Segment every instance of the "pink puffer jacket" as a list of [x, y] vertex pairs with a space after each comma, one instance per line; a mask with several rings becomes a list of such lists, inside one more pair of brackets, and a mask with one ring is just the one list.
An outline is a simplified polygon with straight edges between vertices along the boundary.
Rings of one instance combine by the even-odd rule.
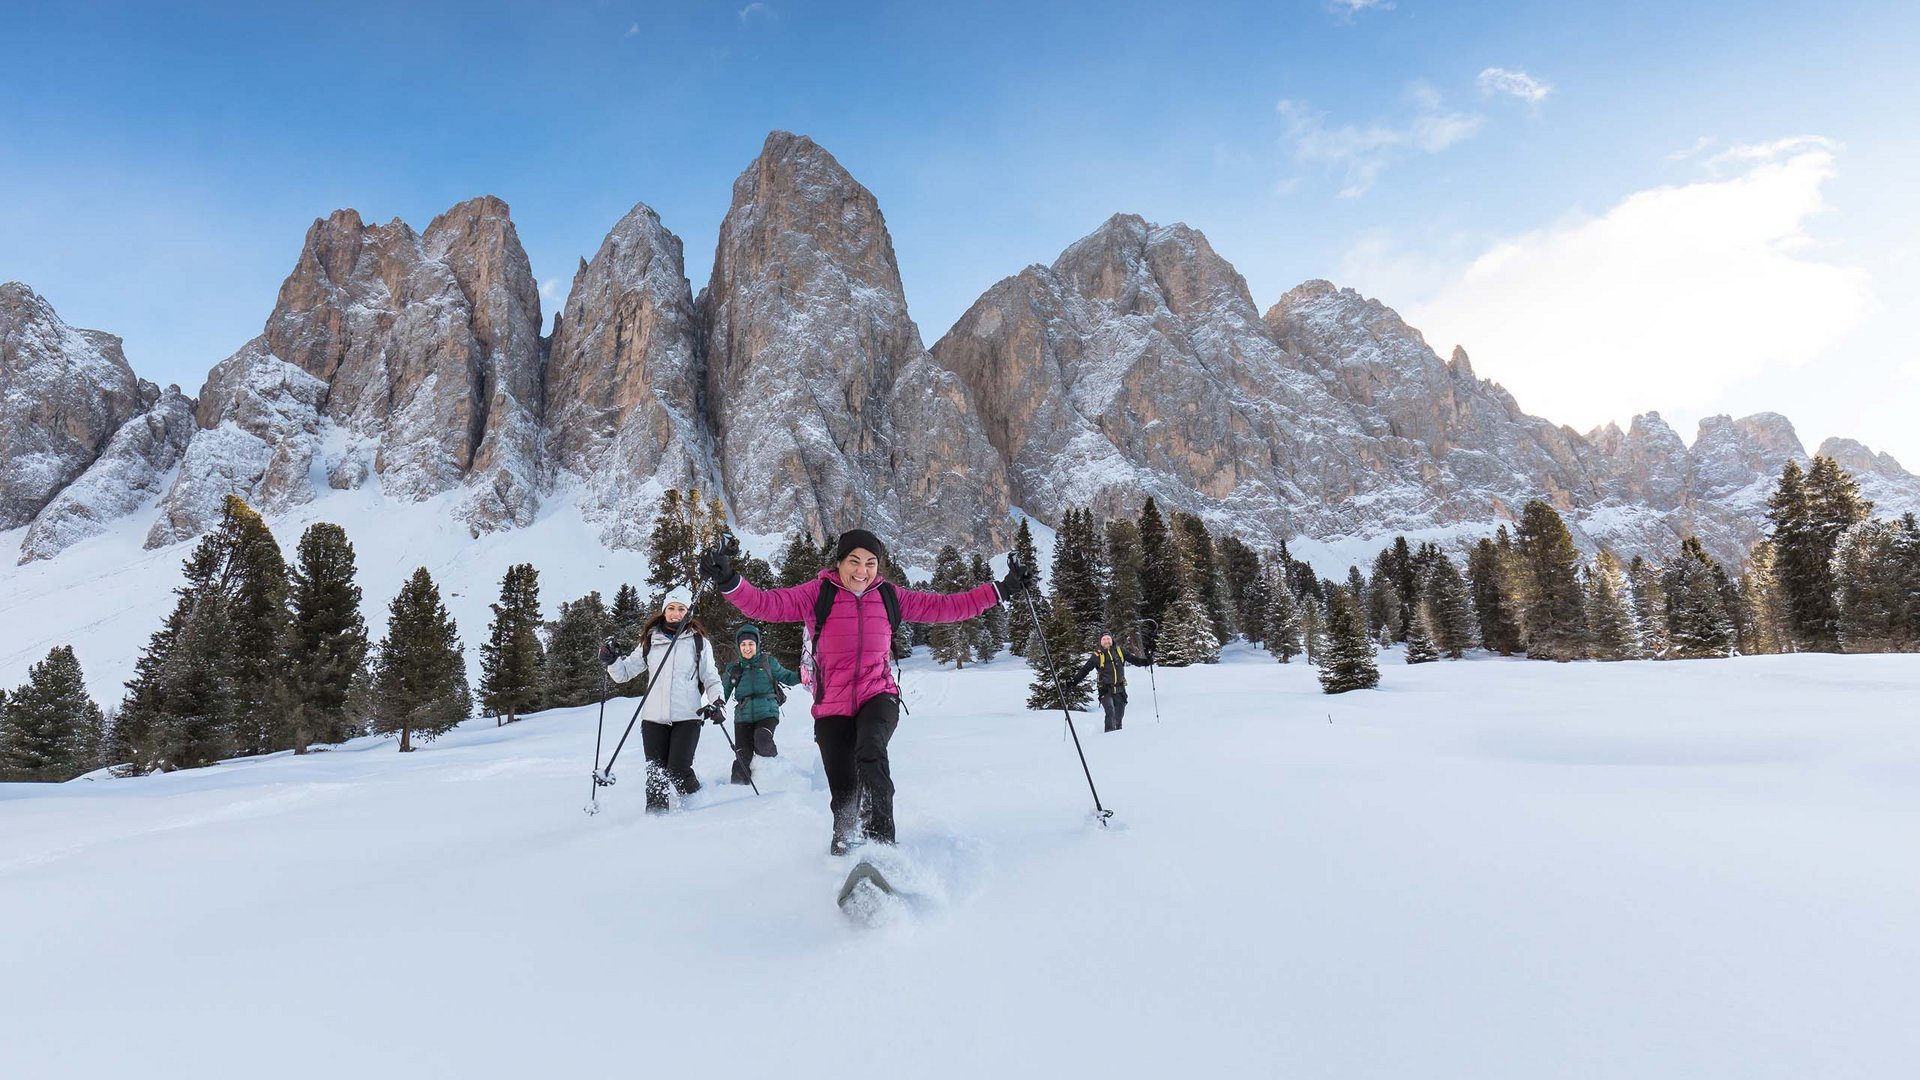
[[[836, 598], [815, 647], [813, 717], [853, 715], [863, 703], [880, 694], [898, 693], [891, 662], [891, 631], [878, 581], [857, 596], [840, 586], [835, 569], [827, 568], [812, 581], [783, 589], [761, 590], [743, 579], [725, 597], [744, 614], [759, 621], [802, 622], [810, 639], [819, 589], [833, 588]], [[964, 593], [940, 594], [897, 589], [903, 623], [948, 623], [973, 618], [1001, 601], [994, 584], [984, 583]]]

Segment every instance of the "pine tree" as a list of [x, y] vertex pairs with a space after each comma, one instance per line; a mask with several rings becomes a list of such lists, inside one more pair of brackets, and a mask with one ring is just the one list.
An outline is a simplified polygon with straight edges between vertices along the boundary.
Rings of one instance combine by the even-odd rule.
[[[972, 639], [974, 655], [982, 663], [991, 661], [1006, 643], [1008, 632], [1008, 604], [996, 604], [981, 616], [969, 622], [974, 627]], [[968, 577], [971, 587], [996, 580], [987, 561], [977, 551], [971, 558]]]
[[0, 695], [0, 781], [29, 782], [63, 782], [99, 766], [99, 738], [104, 722], [100, 709], [87, 693], [81, 668], [70, 646], [57, 646], [42, 661], [31, 666], [27, 682], [11, 693]]
[[1167, 619], [1157, 643], [1156, 661], [1160, 666], [1183, 667], [1198, 663], [1209, 664], [1217, 662], [1220, 649], [1219, 639], [1214, 636], [1212, 622], [1195, 588], [1189, 587], [1183, 590], [1167, 613]]
[[427, 569], [421, 566], [410, 577], [390, 605], [387, 633], [380, 643], [374, 681], [375, 731], [382, 734], [399, 733], [399, 751], [413, 751], [413, 741], [426, 742], [456, 727], [472, 713], [472, 700], [457, 630]]
[[278, 544], [259, 514], [238, 497], [230, 495], [223, 502], [222, 519], [207, 539], [218, 552], [219, 564], [214, 586], [224, 595], [232, 640], [228, 643], [233, 701], [233, 751], [245, 755], [290, 748], [294, 745], [293, 698], [283, 657], [290, 623], [288, 570]]
[[1675, 658], [1725, 657], [1731, 654], [1734, 644], [1733, 625], [1724, 605], [1715, 563], [1696, 537], [1689, 536], [1683, 543], [1680, 554], [1667, 569], [1662, 584], [1667, 603], [1667, 625], [1670, 638], [1669, 655]]
[[1476, 618], [1480, 627], [1482, 645], [1490, 651], [1505, 656], [1513, 655], [1521, 650], [1521, 637], [1511, 595], [1507, 589], [1498, 551], [1493, 540], [1482, 538], [1469, 554], [1468, 575]]
[[1302, 635], [1303, 631], [1301, 607], [1284, 581], [1282, 571], [1276, 568], [1274, 575], [1277, 580], [1271, 584], [1266, 626], [1263, 632], [1266, 648], [1281, 663], [1287, 663], [1302, 651]]
[[1434, 639], [1432, 618], [1430, 605], [1422, 603], [1415, 606], [1415, 612], [1408, 629], [1405, 660], [1406, 664], [1416, 664], [1439, 660], [1441, 652]]
[[1627, 599], [1625, 581], [1618, 562], [1610, 552], [1603, 548], [1598, 551], [1586, 584], [1586, 610], [1593, 658], [1601, 660], [1625, 660], [1634, 658], [1637, 651], [1637, 635]]
[[1168, 610], [1177, 598], [1182, 583], [1186, 580], [1184, 570], [1172, 536], [1153, 499], [1149, 497], [1143, 505], [1138, 521], [1141, 557], [1141, 612], [1143, 617], [1164, 626]]
[[[1015, 655], [1026, 657], [1028, 644], [1036, 631], [1036, 624], [1025, 603], [1015, 604], [1009, 614], [1009, 627], [1010, 649]], [[1040, 571], [1033, 539], [1027, 520], [1023, 517], [1016, 531], [1013, 553], [1015, 560], [1033, 576], [1031, 588], [1037, 591], [1041, 586]]]
[[1369, 603], [1369, 595], [1367, 581], [1357, 565], [1350, 565], [1346, 586], [1350, 598], [1354, 602], [1357, 615], [1362, 619], [1363, 625], [1367, 625], [1367, 618]]
[[1836, 584], [1837, 631], [1841, 648], [1850, 653], [1898, 651], [1911, 645], [1907, 637], [1908, 616], [1905, 575], [1901, 547], [1901, 526], [1894, 521], [1870, 520], [1853, 525], [1840, 539], [1834, 559], [1833, 573]]
[[[964, 668], [972, 658], [973, 628], [964, 623], [934, 624], [927, 629], [933, 658], [941, 664], [951, 664], [957, 669]], [[968, 566], [954, 545], [949, 544], [942, 547], [936, 558], [931, 588], [933, 592], [946, 593], [960, 592], [972, 587], [971, 576]]]
[[1369, 633], [1387, 645], [1404, 637], [1403, 629], [1411, 621], [1405, 615], [1405, 611], [1417, 597], [1400, 593], [1399, 574], [1391, 547], [1380, 551], [1373, 562], [1366, 589], [1366, 613]]
[[1894, 545], [1899, 569], [1901, 605], [1904, 612], [1902, 623], [1905, 648], [1911, 649], [1920, 646], [1920, 523], [1913, 512], [1908, 512], [1899, 519]]
[[1421, 579], [1418, 566], [1406, 538], [1402, 535], [1396, 537], [1388, 551], [1394, 589], [1401, 601], [1399, 612], [1399, 621], [1394, 628], [1395, 639], [1403, 641], [1407, 639], [1420, 596], [1419, 586]]
[[538, 633], [541, 625], [537, 570], [529, 563], [510, 566], [503, 579], [499, 601], [489, 606], [493, 616], [487, 641], [481, 645], [482, 658], [480, 695], [483, 708], [496, 716], [496, 723], [516, 721], [520, 713], [538, 708], [542, 698], [542, 677], [546, 656]]
[[1345, 588], [1328, 589], [1328, 609], [1326, 617], [1326, 642], [1322, 652], [1319, 676], [1324, 691], [1330, 694], [1378, 687], [1379, 672], [1360, 610], [1350, 593]]
[[182, 598], [187, 604], [177, 638], [163, 660], [159, 677], [165, 693], [165, 707], [154, 723], [151, 735], [152, 765], [164, 771], [207, 766], [234, 754], [237, 706], [233, 630], [227, 598], [215, 589], [199, 589]]
[[1786, 621], [1786, 614], [1776, 575], [1774, 546], [1771, 541], [1763, 540], [1755, 545], [1739, 580], [1739, 590], [1747, 618], [1747, 632], [1740, 643], [1741, 653], [1749, 655], [1779, 654], [1791, 647], [1790, 629]]
[[1268, 590], [1268, 579], [1263, 570], [1259, 554], [1236, 535], [1229, 533], [1221, 536], [1216, 544], [1227, 606], [1232, 614], [1234, 623], [1243, 638], [1256, 645], [1261, 639], [1271, 600]]
[[191, 605], [186, 596], [181, 595], [136, 661], [134, 677], [126, 684], [127, 691], [108, 733], [105, 755], [121, 775], [136, 775], [152, 768], [158, 757], [156, 739], [167, 705], [166, 688], [163, 677], [167, 659], [178, 639]]
[[1638, 635], [1638, 656], [1651, 659], [1664, 658], [1672, 648], [1666, 620], [1667, 603], [1660, 569], [1637, 554], [1630, 562], [1627, 575], [1632, 592], [1633, 613]]
[[1537, 499], [1527, 502], [1515, 538], [1526, 582], [1527, 602], [1521, 611], [1529, 657], [1560, 660], [1582, 659], [1588, 651], [1584, 598], [1578, 576], [1579, 554], [1559, 514], [1546, 502]]
[[1143, 600], [1141, 580], [1141, 553], [1139, 528], [1134, 520], [1123, 517], [1107, 521], [1105, 525], [1105, 563], [1108, 569], [1108, 582], [1105, 602], [1108, 624], [1114, 630], [1117, 640], [1132, 643], [1139, 642], [1140, 619]]
[[606, 689], [606, 669], [600, 664], [597, 653], [602, 642], [612, 636], [612, 618], [599, 592], [593, 591], [583, 597], [561, 604], [545, 650], [544, 703], [547, 708], [573, 707], [597, 702]]
[[1477, 639], [1472, 597], [1454, 562], [1442, 551], [1435, 547], [1427, 563], [1424, 581], [1423, 602], [1428, 606], [1432, 632], [1437, 646], [1449, 659], [1460, 659]]
[[1030, 709], [1043, 711], [1059, 709], [1084, 710], [1090, 702], [1089, 688], [1078, 676], [1085, 656], [1080, 638], [1080, 630], [1069, 605], [1056, 599], [1048, 603], [1042, 626], [1043, 636], [1030, 641], [1026, 659], [1034, 674], [1027, 703]]
[[1213, 539], [1203, 520], [1196, 515], [1176, 511], [1172, 516], [1177, 547], [1188, 570], [1188, 581], [1207, 614], [1212, 633], [1217, 643], [1224, 643], [1232, 638], [1234, 623], [1221, 573]]
[[300, 539], [291, 576], [289, 628], [283, 660], [293, 704], [293, 750], [303, 754], [311, 742], [336, 743], [361, 733], [347, 715], [347, 701], [352, 679], [364, 664], [369, 646], [366, 625], [360, 609], [362, 592], [355, 580], [355, 552], [340, 525], [322, 522], [309, 526]]
[[[1312, 596], [1303, 594], [1300, 600], [1303, 651], [1308, 665], [1318, 666], [1325, 652], [1325, 616], [1320, 600]], [[1323, 585], [1321, 595], [1330, 595]]]
[[[623, 583], [616, 592], [616, 597], [609, 614], [607, 637], [623, 656], [638, 646], [641, 630], [649, 615], [635, 586]], [[611, 685], [611, 696], [636, 696], [642, 692], [645, 678], [644, 672], [627, 681]], [[794, 658], [789, 667], [794, 669], [798, 663], [798, 648], [795, 644]]]
[[1056, 537], [1049, 580], [1053, 597], [1069, 606], [1080, 629], [1083, 646], [1096, 639], [1105, 627], [1104, 590], [1101, 571], [1101, 545], [1091, 510], [1069, 508], [1065, 513]]

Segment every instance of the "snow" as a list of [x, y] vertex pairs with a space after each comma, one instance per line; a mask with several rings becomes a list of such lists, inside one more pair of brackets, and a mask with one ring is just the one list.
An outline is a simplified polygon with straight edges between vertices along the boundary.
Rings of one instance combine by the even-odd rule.
[[[1090, 826], [1088, 791], [1059, 719], [1021, 709], [1027, 671], [1010, 658], [954, 673], [918, 656], [906, 664], [907, 715], [893, 744], [904, 861], [919, 893], [896, 918], [862, 929], [833, 907], [845, 861], [828, 859], [826, 794], [796, 693], [759, 797], [725, 786], [726, 744], [709, 730], [696, 765], [707, 786], [678, 816], [647, 818], [631, 748], [598, 817], [583, 816], [595, 710], [543, 713], [503, 730], [480, 720], [408, 756], [383, 739], [142, 779], [0, 789], [0, 1037], [12, 1076], [328, 1076], [722, 1075], [726, 1076], [1909, 1077], [1920, 1042], [1910, 1011], [1920, 947], [1911, 841], [1920, 820], [1920, 732], [1911, 721], [1920, 656], [1809, 656], [1605, 665], [1486, 660], [1409, 667], [1384, 656], [1382, 691], [1321, 696], [1310, 669], [1234, 646], [1221, 666], [1157, 671], [1160, 723], [1147, 679], [1139, 679], [1125, 732], [1105, 736], [1082, 715], [1080, 735], [1116, 828]], [[631, 703], [607, 709], [613, 733]]]

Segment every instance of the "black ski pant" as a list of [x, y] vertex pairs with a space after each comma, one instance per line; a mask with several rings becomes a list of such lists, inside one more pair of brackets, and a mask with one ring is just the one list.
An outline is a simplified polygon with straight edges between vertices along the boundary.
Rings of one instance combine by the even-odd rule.
[[888, 744], [898, 724], [898, 699], [889, 693], [865, 701], [853, 716], [831, 716], [815, 718], [815, 735], [829, 784], [835, 838], [850, 839], [858, 829], [870, 840], [891, 844], [896, 838], [893, 808], [894, 787], [890, 775]]
[[1120, 731], [1127, 702], [1127, 694], [1123, 691], [1102, 692], [1098, 697], [1105, 713], [1105, 732]]
[[668, 791], [670, 786], [683, 796], [699, 791], [701, 786], [692, 768], [703, 721], [692, 719], [668, 723], [642, 722], [642, 744], [647, 766], [647, 810], [664, 811], [669, 808]]
[[777, 753], [773, 733], [778, 723], [777, 717], [759, 721], [734, 724], [735, 763], [732, 770], [731, 782], [735, 784], [750, 784], [751, 766], [753, 756], [772, 757]]

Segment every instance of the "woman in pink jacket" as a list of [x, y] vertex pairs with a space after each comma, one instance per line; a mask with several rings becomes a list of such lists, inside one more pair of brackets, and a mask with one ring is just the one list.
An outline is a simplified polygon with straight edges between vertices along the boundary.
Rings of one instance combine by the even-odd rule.
[[[881, 591], [879, 560], [885, 548], [870, 532], [855, 529], [840, 534], [833, 563], [811, 581], [787, 589], [761, 590], [739, 577], [725, 552], [717, 547], [701, 556], [700, 570], [744, 615], [762, 621], [801, 622], [814, 645], [811, 674], [815, 736], [829, 784], [833, 819], [831, 854], [842, 855], [859, 836], [889, 845], [895, 841], [892, 785], [887, 747], [898, 722], [900, 699], [891, 664], [892, 630]], [[1025, 586], [1012, 571], [997, 586], [990, 582], [963, 593], [937, 594], [895, 588], [903, 624], [961, 622], [1017, 595]], [[833, 590], [831, 609], [815, 636], [815, 613], [822, 589]]]

